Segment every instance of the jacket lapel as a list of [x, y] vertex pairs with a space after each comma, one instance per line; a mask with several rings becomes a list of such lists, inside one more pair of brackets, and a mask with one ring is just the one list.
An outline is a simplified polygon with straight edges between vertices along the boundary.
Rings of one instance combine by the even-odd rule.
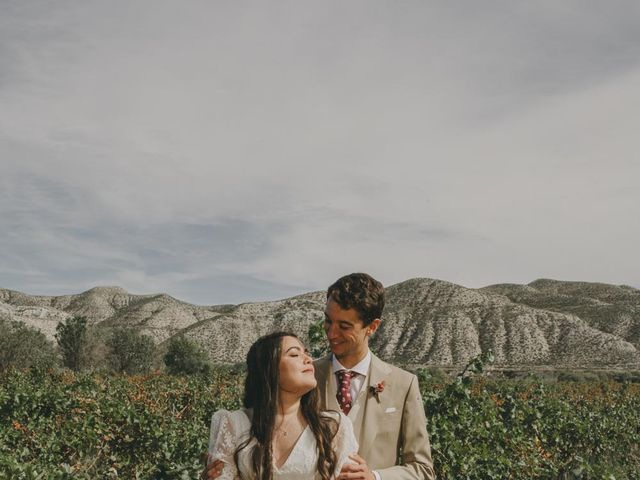
[[[382, 418], [387, 407], [392, 404], [391, 391], [379, 394], [380, 402], [370, 391], [370, 387], [384, 380], [388, 388], [392, 380], [389, 375], [390, 367], [372, 354], [371, 365], [364, 385], [356, 400], [359, 405], [358, 412], [355, 417], [349, 416], [354, 426], [354, 432], [359, 445], [359, 453], [363, 458], [368, 458], [368, 454], [376, 438], [379, 423]], [[337, 386], [332, 370], [331, 354], [315, 362], [315, 372], [319, 390], [322, 409], [341, 411], [336, 398]]]
[[372, 353], [372, 356], [369, 374], [363, 387], [362, 397], [358, 399], [364, 403], [360, 412], [359, 424], [353, 425], [360, 434], [358, 439], [360, 444], [359, 453], [362, 457], [367, 458], [370, 450], [376, 438], [378, 430], [378, 426], [391, 399], [390, 392], [380, 393], [377, 398], [370, 390], [369, 388], [384, 380], [387, 385], [392, 381], [389, 377], [389, 367]]
[[326, 384], [326, 390], [327, 394], [325, 402], [326, 408], [328, 410], [335, 410], [339, 412], [342, 411], [336, 397], [337, 393], [337, 383], [335, 379], [335, 376], [332, 371], [332, 364], [330, 361], [327, 370], [328, 372]]
[[315, 372], [320, 395], [321, 407], [326, 410], [335, 410], [340, 411], [340, 408], [336, 398], [337, 388], [335, 380], [332, 371], [331, 353], [315, 362]]

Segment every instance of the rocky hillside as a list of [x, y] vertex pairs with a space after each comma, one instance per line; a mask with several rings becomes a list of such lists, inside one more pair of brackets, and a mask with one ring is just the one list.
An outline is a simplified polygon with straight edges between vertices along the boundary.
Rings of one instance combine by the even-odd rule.
[[539, 309], [577, 316], [593, 328], [619, 337], [633, 344], [637, 347], [640, 345], [640, 290], [627, 286], [619, 286], [597, 283], [573, 282], [565, 282], [543, 279], [539, 279], [527, 285], [504, 284], [485, 287], [483, 291], [502, 294], [513, 302]]
[[55, 296], [32, 296], [9, 290], [0, 289], [0, 319], [20, 320], [39, 329], [52, 339], [58, 322], [71, 316], [82, 315], [87, 317], [91, 325], [116, 326], [130, 326], [139, 328], [159, 342], [163, 341], [191, 325], [225, 310], [226, 306], [208, 307], [195, 306], [175, 299], [165, 294], [151, 295], [133, 295], [118, 287], [97, 287], [77, 295]]
[[[388, 303], [380, 336], [374, 340], [373, 346], [382, 356], [398, 358], [402, 361], [419, 363], [458, 364], [486, 349], [494, 351], [497, 363], [507, 366], [536, 365], [571, 366], [594, 366], [636, 364], [639, 358], [640, 343], [597, 328], [589, 321], [569, 311], [548, 310], [540, 297], [540, 304], [528, 304], [519, 298], [506, 296], [500, 285], [479, 289], [470, 289], [438, 280], [414, 279], [388, 288]], [[594, 317], [598, 316], [595, 310], [588, 312]], [[636, 314], [636, 323], [640, 322], [640, 315]]]
[[[589, 283], [538, 280], [527, 285], [505, 284], [473, 289], [433, 279], [412, 279], [387, 288], [387, 304], [381, 328], [372, 341], [372, 347], [381, 357], [394, 362], [417, 364], [460, 365], [483, 350], [492, 349], [498, 364], [509, 367], [542, 366], [569, 367], [640, 366], [640, 291], [631, 287]], [[97, 287], [81, 294], [55, 297], [33, 296], [9, 290], [0, 290], [0, 319], [19, 320], [40, 329], [52, 339], [57, 322], [71, 315], [86, 315], [93, 324], [107, 326], [127, 325], [138, 328], [161, 343], [179, 332], [204, 344], [213, 359], [223, 362], [242, 362], [251, 342], [264, 333], [278, 329], [291, 330], [304, 337], [309, 325], [323, 317], [324, 292], [314, 292], [279, 301], [203, 307], [182, 302], [167, 295], [132, 295], [119, 287]]]

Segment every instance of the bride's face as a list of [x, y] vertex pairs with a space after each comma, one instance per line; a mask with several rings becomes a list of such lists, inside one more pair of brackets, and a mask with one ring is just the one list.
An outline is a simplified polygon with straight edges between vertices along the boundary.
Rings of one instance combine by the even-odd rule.
[[280, 363], [279, 364], [279, 388], [284, 391], [291, 393], [297, 394], [301, 396], [316, 387], [317, 383], [314, 374], [314, 368], [311, 357], [306, 352], [304, 346], [297, 338], [286, 336], [282, 338]]

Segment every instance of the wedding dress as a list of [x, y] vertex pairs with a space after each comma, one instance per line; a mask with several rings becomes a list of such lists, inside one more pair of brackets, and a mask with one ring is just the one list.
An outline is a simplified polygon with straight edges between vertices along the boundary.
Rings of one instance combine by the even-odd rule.
[[[212, 417], [208, 452], [212, 458], [221, 460], [225, 463], [220, 480], [236, 480], [240, 479], [234, 458], [235, 449], [248, 438], [250, 429], [250, 420], [244, 410], [231, 411], [219, 410]], [[319, 475], [316, 471], [318, 457], [315, 438], [308, 425], [301, 434], [285, 462], [280, 468], [273, 466], [273, 480], [299, 480], [320, 479]], [[358, 452], [358, 445], [354, 435], [351, 421], [342, 413], [334, 412], [322, 412], [322, 415], [331, 415], [339, 422], [339, 427], [332, 443], [337, 459], [336, 477], [345, 463], [349, 461], [348, 455]], [[245, 479], [254, 479], [250, 464], [250, 453], [255, 442], [255, 438], [248, 447], [239, 452], [238, 459], [239, 468]]]

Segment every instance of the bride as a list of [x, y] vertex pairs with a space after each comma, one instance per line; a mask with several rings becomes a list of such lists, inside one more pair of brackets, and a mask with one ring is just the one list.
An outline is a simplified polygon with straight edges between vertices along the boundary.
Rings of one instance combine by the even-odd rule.
[[320, 412], [313, 364], [303, 345], [293, 333], [277, 332], [262, 337], [252, 345], [247, 356], [247, 372], [243, 401], [244, 409], [235, 411], [218, 410], [212, 417], [209, 446], [209, 458], [221, 460], [222, 470], [219, 479], [264, 480], [278, 479], [283, 480], [311, 479], [322, 480], [335, 479], [350, 455], [358, 451], [351, 421], [342, 413], [330, 411]]

